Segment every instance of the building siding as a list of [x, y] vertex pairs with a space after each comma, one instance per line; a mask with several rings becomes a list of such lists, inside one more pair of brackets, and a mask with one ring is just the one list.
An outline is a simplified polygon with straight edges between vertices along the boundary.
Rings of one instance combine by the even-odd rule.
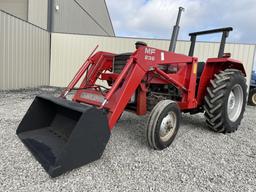
[[[108, 16], [107, 10], [103, 1], [99, 2], [100, 1], [84, 0], [54, 0], [52, 8], [52, 31], [55, 32], [65, 33], [86, 34], [100, 35], [109, 36], [113, 36], [114, 32], [110, 30], [111, 26], [111, 22], [107, 20]], [[56, 9], [57, 5], [59, 9]], [[92, 10], [85, 10], [90, 9]]]
[[50, 34], [46, 31], [14, 17], [1, 11], [0, 12], [0, 79], [0, 90], [15, 89], [30, 87], [35, 87], [43, 85], [49, 85], [49, 72], [50, 64], [49, 66], [50, 43]]
[[48, 15], [48, 0], [28, 0], [28, 21], [44, 29], [47, 29]]
[[20, 18], [24, 20], [27, 20], [28, 16], [28, 0], [0, 0], [0, 10], [6, 11], [7, 12]]
[[[73, 35], [71, 34], [59, 34], [53, 33], [52, 36], [51, 64], [50, 85], [63, 87], [67, 85], [86, 58], [90, 53], [96, 45], [100, 45], [98, 50], [101, 50], [115, 53], [130, 52], [135, 51], [135, 45], [134, 45], [136, 41], [142, 41], [146, 42], [149, 46], [154, 47], [161, 49], [167, 50], [169, 46], [169, 41], [165, 40], [142, 39], [128, 38], [100, 37], [102, 36]], [[247, 74], [247, 81], [249, 84], [249, 81], [253, 64], [253, 60], [255, 49], [255, 45], [236, 44], [228, 43], [226, 46], [225, 52], [231, 52], [233, 58], [243, 61]], [[206, 61], [207, 58], [212, 57], [216, 57], [218, 53], [219, 43], [197, 42], [195, 51], [194, 55], [199, 55], [199, 61]], [[178, 41], [176, 51], [178, 53], [187, 54], [189, 50], [190, 42], [186, 41]]]
[[96, 19], [99, 24], [103, 27], [110, 36], [114, 36], [114, 30], [109, 16], [108, 13], [107, 7], [105, 3], [105, 0], [96, 0], [98, 1], [90, 0], [77, 0], [77, 2], [78, 2], [83, 6], [85, 10], [87, 10], [90, 15], [92, 15], [92, 17]]

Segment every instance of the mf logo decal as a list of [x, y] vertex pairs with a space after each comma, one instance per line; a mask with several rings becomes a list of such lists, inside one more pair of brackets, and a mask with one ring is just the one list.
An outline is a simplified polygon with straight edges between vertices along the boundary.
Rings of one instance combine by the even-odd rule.
[[149, 48], [145, 48], [145, 54], [151, 54], [149, 55], [155, 54], [156, 50], [157, 49]]
[[156, 49], [150, 48], [145, 48], [145, 60], [154, 61], [155, 61], [155, 56], [154, 56], [156, 52]]

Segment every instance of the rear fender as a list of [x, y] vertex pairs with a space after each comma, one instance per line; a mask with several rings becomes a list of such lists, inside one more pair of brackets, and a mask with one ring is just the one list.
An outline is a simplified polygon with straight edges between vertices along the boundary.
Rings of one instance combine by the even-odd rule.
[[197, 98], [198, 106], [201, 106], [203, 103], [203, 99], [206, 93], [206, 89], [209, 84], [210, 80], [214, 78], [214, 74], [216, 74], [226, 69], [230, 68], [239, 70], [246, 76], [245, 68], [244, 67], [242, 63], [236, 60], [228, 58], [212, 58], [208, 59], [205, 65], [204, 69], [200, 78], [200, 80], [197, 92]]

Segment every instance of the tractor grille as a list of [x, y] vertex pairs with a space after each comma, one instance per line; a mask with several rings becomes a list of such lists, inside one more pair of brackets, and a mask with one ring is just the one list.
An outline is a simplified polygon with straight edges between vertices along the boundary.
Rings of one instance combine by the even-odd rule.
[[117, 74], [121, 73], [121, 72], [126, 64], [127, 61], [130, 57], [132, 53], [124, 53], [117, 55], [114, 57], [113, 66], [113, 72], [115, 73], [119, 73]]

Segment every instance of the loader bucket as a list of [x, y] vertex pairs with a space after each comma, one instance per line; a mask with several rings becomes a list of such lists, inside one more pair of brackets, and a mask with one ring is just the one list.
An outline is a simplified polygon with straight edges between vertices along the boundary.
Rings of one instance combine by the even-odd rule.
[[100, 158], [110, 137], [110, 132], [107, 119], [105, 112], [94, 107], [80, 104], [60, 98], [58, 98], [47, 96], [37, 96], [31, 105], [17, 129], [16, 133], [21, 140], [52, 178], [58, 176], [67, 171], [91, 162]]

